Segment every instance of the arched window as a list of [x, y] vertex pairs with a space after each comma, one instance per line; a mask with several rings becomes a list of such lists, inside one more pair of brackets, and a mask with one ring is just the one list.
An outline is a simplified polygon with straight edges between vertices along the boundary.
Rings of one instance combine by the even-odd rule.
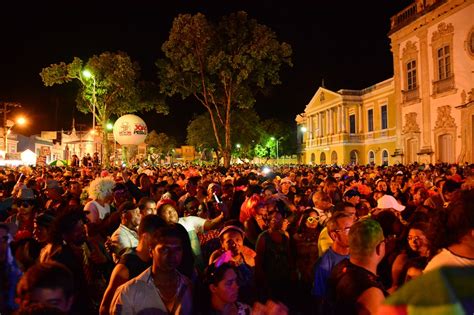
[[382, 164], [383, 166], [387, 166], [388, 164], [388, 152], [387, 150], [383, 150], [382, 153]]
[[314, 164], [315, 162], [315, 155], [313, 152], [311, 155], [311, 164]]
[[337, 164], [337, 158], [338, 160], [337, 152], [335, 151], [333, 151], [331, 155], [331, 164]]
[[370, 164], [374, 164], [375, 162], [375, 155], [373, 151], [369, 151], [368, 156], [368, 161]]
[[320, 156], [320, 164], [326, 164], [326, 156], [324, 152], [322, 152]]
[[357, 150], [352, 150], [350, 153], [350, 163], [353, 164], [358, 164], [358, 154]]

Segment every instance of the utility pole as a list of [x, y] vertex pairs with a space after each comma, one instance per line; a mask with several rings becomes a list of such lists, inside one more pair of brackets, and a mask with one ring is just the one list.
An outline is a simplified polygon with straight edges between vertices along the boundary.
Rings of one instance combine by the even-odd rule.
[[6, 153], [8, 153], [7, 144], [7, 138], [8, 134], [7, 127], [7, 113], [11, 112], [11, 109], [8, 108], [14, 108], [21, 107], [21, 103], [9, 102], [1, 102], [2, 107], [3, 117], [3, 129], [4, 143], [5, 159], [6, 157]]

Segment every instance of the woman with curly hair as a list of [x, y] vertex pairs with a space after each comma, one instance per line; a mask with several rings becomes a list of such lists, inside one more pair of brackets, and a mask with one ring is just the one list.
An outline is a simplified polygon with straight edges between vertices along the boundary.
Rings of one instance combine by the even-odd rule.
[[100, 223], [104, 218], [104, 217], [110, 213], [110, 204], [113, 199], [113, 189], [115, 185], [115, 182], [112, 177], [99, 177], [92, 181], [89, 186], [88, 190], [89, 198], [93, 199], [85, 204], [84, 209], [87, 213], [87, 217], [90, 223]]

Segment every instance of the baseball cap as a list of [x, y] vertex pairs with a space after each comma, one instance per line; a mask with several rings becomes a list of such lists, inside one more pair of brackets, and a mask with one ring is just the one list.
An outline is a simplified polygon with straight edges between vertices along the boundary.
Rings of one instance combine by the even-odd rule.
[[405, 208], [405, 206], [398, 203], [398, 202], [393, 196], [387, 195], [385, 195], [383, 196], [377, 200], [377, 208], [381, 209], [385, 209], [392, 208], [398, 211], [403, 211]]
[[281, 178], [280, 184], [287, 183], [293, 184], [292, 183], [292, 182], [290, 178], [286, 177], [282, 179]]

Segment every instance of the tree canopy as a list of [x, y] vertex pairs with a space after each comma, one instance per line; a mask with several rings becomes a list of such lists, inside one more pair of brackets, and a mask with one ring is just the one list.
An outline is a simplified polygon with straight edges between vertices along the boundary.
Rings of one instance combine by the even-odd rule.
[[154, 129], [146, 136], [145, 142], [147, 145], [149, 152], [153, 154], [158, 154], [162, 158], [170, 153], [172, 149], [176, 148], [177, 144], [176, 140], [173, 137], [169, 136], [165, 133], [157, 133]]
[[[278, 41], [274, 32], [268, 27], [248, 17], [247, 13], [240, 11], [224, 17], [216, 24], [207, 20], [203, 14], [199, 13], [195, 15], [182, 14], [175, 18], [168, 39], [161, 47], [166, 57], [157, 61], [158, 73], [161, 91], [170, 96], [177, 94], [184, 98], [193, 97], [207, 110], [210, 119], [212, 130], [218, 150], [223, 153], [225, 166], [230, 165], [230, 156], [232, 148], [231, 131], [231, 118], [234, 108], [249, 108], [254, 105], [256, 93], [271, 85], [280, 84], [279, 73], [283, 64], [291, 65], [291, 57], [292, 51], [290, 45]], [[220, 137], [220, 130], [224, 130], [224, 136]]]
[[[99, 55], [92, 56], [86, 64], [79, 58], [75, 57], [71, 63], [60, 62], [42, 69], [40, 75], [45, 86], [52, 86], [56, 84], [62, 84], [77, 80], [81, 83], [76, 100], [78, 109], [84, 113], [93, 113], [95, 108], [96, 121], [102, 130], [106, 130], [106, 125], [111, 116], [155, 109], [159, 113], [168, 114], [168, 109], [164, 102], [163, 97], [159, 95], [157, 87], [151, 83], [139, 81], [140, 69], [138, 63], [132, 61], [126, 53], [120, 52], [115, 53], [105, 52]], [[105, 132], [103, 132], [103, 141], [105, 145], [104, 157], [109, 157], [109, 147]], [[108, 158], [104, 158], [105, 162], [108, 166]]]

